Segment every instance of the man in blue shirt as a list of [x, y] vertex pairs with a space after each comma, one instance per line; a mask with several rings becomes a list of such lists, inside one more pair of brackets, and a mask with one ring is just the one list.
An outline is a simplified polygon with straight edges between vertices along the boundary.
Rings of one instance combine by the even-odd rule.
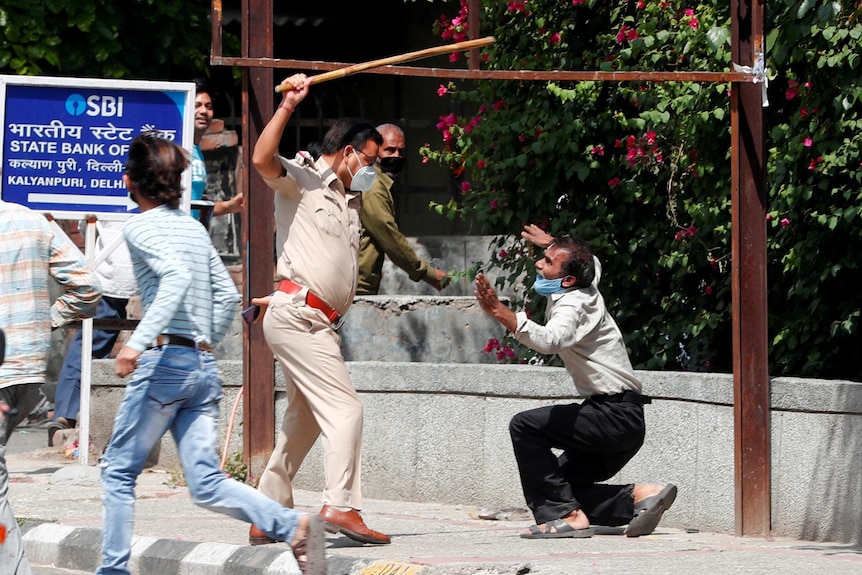
[[[211, 125], [214, 115], [212, 94], [208, 84], [202, 79], [196, 79], [195, 83], [196, 87], [194, 120], [194, 133], [191, 168], [192, 172], [192, 188], [191, 201], [203, 200], [206, 191], [207, 183], [207, 171], [204, 157], [200, 145], [204, 135]], [[243, 202], [243, 192], [237, 192], [237, 194], [228, 200], [215, 202], [210, 216], [220, 216], [239, 212], [242, 208]], [[198, 210], [193, 210], [192, 214], [195, 218], [199, 218]]]

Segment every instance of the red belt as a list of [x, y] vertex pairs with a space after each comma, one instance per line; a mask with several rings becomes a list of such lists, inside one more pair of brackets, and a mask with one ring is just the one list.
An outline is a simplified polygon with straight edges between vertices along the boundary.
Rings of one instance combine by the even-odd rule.
[[[335, 330], [339, 329], [343, 322], [343, 317], [323, 300], [308, 289], [306, 296], [306, 305], [322, 311], [332, 325]], [[289, 294], [295, 294], [301, 291], [304, 287], [288, 279], [280, 280], [277, 290]]]

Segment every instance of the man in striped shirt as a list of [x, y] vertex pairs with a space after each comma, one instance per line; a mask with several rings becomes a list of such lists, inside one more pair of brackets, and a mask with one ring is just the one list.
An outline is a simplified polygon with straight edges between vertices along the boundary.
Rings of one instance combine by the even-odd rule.
[[115, 373], [122, 378], [131, 374], [103, 462], [103, 522], [102, 563], [97, 575], [128, 575], [134, 515], [134, 486], [150, 451], [169, 429], [175, 439], [188, 486], [195, 504], [259, 526], [274, 538], [290, 541], [303, 573], [323, 575], [325, 571], [323, 520], [281, 506], [251, 487], [227, 477], [219, 468], [216, 441], [222, 382], [211, 350], [224, 336], [236, 314], [240, 296], [202, 224], [177, 208], [182, 193], [181, 176], [189, 164], [184, 152], [173, 143], [145, 132], [132, 142], [123, 179], [142, 213], [129, 221], [123, 230], [141, 295], [143, 318], [115, 360]]
[[[40, 386], [44, 383], [52, 330], [75, 320], [93, 316], [101, 296], [99, 283], [76, 246], [63, 234], [55, 232], [44, 216], [26, 207], [0, 200], [0, 326], [6, 333], [6, 358], [0, 369], [0, 403], [8, 405], [6, 418], [0, 418], [0, 522], [8, 531], [6, 542], [0, 546], [0, 575], [29, 575], [31, 571], [21, 541], [21, 535], [8, 501], [8, 472], [5, 459], [6, 444], [17, 424], [29, 414], [40, 400]], [[60, 295], [52, 305], [49, 288], [52, 279], [61, 287]]]

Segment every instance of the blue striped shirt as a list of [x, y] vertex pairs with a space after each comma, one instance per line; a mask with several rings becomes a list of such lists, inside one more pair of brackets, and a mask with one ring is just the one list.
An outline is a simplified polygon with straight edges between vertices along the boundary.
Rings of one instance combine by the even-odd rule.
[[[0, 201], [0, 329], [4, 329], [7, 344], [5, 361], [0, 367], [0, 388], [12, 385], [44, 382], [51, 341], [51, 327], [60, 327], [71, 321], [95, 315], [101, 294], [98, 279], [88, 266], [84, 257], [73, 243], [63, 234], [55, 232], [44, 215], [17, 204]], [[49, 289], [52, 279], [59, 284], [61, 292], [52, 305]]]
[[199, 343], [217, 344], [225, 335], [235, 317], [240, 296], [234, 283], [212, 243], [207, 231], [198, 221], [177, 209], [162, 205], [131, 218], [125, 225], [124, 234], [133, 263], [135, 276], [140, 291], [143, 315], [137, 328], [125, 345], [141, 352], [152, 344], [160, 334], [182, 335]]

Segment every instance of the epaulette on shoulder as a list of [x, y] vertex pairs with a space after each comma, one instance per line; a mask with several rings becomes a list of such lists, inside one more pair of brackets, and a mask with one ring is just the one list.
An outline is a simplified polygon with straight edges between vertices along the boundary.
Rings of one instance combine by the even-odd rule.
[[296, 153], [295, 160], [302, 165], [307, 166], [314, 166], [315, 161], [312, 155], [308, 151], [300, 150]]

